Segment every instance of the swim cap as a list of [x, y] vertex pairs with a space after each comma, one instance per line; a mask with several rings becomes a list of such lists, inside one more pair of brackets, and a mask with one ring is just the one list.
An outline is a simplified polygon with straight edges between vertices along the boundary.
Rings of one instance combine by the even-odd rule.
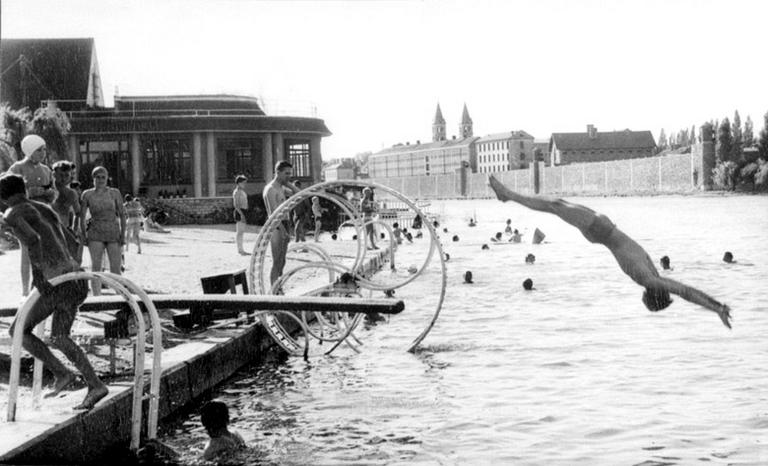
[[21, 143], [22, 152], [23, 152], [25, 156], [29, 156], [41, 147], [47, 144], [44, 139], [37, 135], [32, 134], [24, 137]]

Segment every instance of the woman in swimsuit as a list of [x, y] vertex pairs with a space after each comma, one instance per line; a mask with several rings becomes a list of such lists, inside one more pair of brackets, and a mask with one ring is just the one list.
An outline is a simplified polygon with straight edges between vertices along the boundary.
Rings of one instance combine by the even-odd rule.
[[[81, 226], [90, 254], [93, 272], [100, 272], [102, 268], [102, 260], [105, 249], [108, 256], [111, 272], [119, 275], [121, 271], [121, 251], [125, 236], [126, 224], [126, 217], [122, 201], [122, 197], [118, 189], [107, 187], [108, 173], [103, 166], [97, 166], [92, 172], [94, 187], [83, 192], [81, 202]], [[101, 283], [95, 279], [92, 283], [93, 295], [100, 295], [101, 289]], [[86, 212], [90, 212], [91, 218], [87, 225], [85, 220]]]
[[568, 202], [561, 199], [542, 196], [526, 196], [513, 192], [491, 175], [489, 179], [490, 185], [501, 202], [513, 201], [534, 210], [555, 214], [563, 220], [579, 229], [588, 241], [606, 246], [613, 254], [622, 270], [634, 281], [645, 288], [642, 298], [643, 302], [650, 311], [656, 312], [668, 307], [672, 301], [669, 294], [675, 294], [686, 300], [702, 306], [718, 314], [724, 325], [730, 328], [730, 308], [697, 289], [660, 275], [646, 251], [636, 242], [616, 227], [609, 218], [584, 206]]

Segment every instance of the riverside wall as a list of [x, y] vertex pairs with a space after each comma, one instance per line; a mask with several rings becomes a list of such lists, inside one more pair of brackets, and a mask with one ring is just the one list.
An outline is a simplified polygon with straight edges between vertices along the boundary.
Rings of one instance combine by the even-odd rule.
[[[541, 161], [537, 171], [533, 166], [523, 169], [492, 173], [503, 183], [518, 192], [532, 194], [538, 177], [539, 194], [562, 195], [614, 195], [686, 193], [702, 189], [703, 159], [701, 146], [696, 144], [688, 154], [674, 154], [652, 157], [601, 162], [582, 163], [556, 166], [545, 166]], [[463, 184], [461, 172], [447, 175], [379, 178], [371, 180], [392, 188], [412, 199], [479, 199], [494, 197], [487, 181], [489, 173], [467, 173]]]

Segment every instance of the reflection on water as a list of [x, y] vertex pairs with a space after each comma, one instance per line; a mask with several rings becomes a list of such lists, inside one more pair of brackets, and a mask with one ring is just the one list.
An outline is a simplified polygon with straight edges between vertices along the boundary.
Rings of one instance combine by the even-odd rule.
[[[402, 351], [425, 323], [417, 310], [432, 307], [436, 290], [429, 281], [396, 292], [406, 303], [406, 312], [386, 323], [360, 330], [364, 353], [344, 351], [306, 363], [298, 358], [246, 370], [212, 394], [230, 405], [233, 429], [241, 433], [251, 447], [240, 460], [243, 464], [626, 464], [638, 465], [733, 464], [768, 464], [768, 376], [764, 368], [768, 357], [768, 301], [763, 282], [768, 273], [768, 248], [764, 247], [768, 226], [768, 197], [705, 197], [593, 198], [576, 200], [608, 215], [619, 227], [641, 243], [655, 261], [667, 254], [672, 262], [671, 277], [698, 287], [732, 306], [734, 330], [725, 329], [715, 314], [677, 298], [671, 307], [660, 313], [648, 313], [639, 301], [642, 290], [622, 274], [607, 249], [588, 243], [577, 231], [553, 217], [494, 201], [446, 202], [433, 206], [446, 215], [442, 223], [462, 241], [444, 243], [451, 256], [446, 304], [435, 329], [414, 354]], [[163, 439], [184, 452], [184, 461], [195, 462], [207, 437], [194, 413]], [[484, 252], [479, 246], [497, 231], [503, 231], [505, 219], [524, 232], [526, 244], [497, 245]], [[755, 266], [724, 265], [720, 260], [725, 249]], [[531, 246], [529, 236], [537, 226], [547, 234], [547, 244]], [[532, 277], [537, 290], [525, 293], [520, 283]], [[473, 270], [475, 284], [462, 285], [464, 270]], [[479, 227], [467, 228], [465, 220], [476, 211]], [[529, 251], [538, 257], [534, 266], [523, 263]], [[408, 246], [402, 247], [400, 263], [407, 266]]]

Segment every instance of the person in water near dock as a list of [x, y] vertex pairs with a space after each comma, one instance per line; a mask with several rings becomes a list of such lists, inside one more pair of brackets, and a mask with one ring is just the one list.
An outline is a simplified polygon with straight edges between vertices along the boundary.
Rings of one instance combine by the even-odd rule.
[[509, 241], [509, 242], [520, 243], [522, 239], [522, 236], [517, 229], [514, 229], [512, 236]]
[[212, 401], [205, 404], [201, 409], [201, 422], [210, 437], [203, 453], [203, 459], [209, 461], [219, 456], [230, 453], [245, 447], [246, 445], [242, 437], [236, 432], [232, 432], [228, 430], [229, 418], [229, 413], [228, 408], [225, 403], [218, 401]]
[[669, 294], [675, 294], [686, 300], [704, 307], [716, 313], [726, 327], [730, 328], [730, 307], [719, 302], [702, 291], [660, 275], [646, 251], [635, 241], [616, 227], [607, 217], [584, 206], [568, 202], [564, 200], [542, 196], [525, 196], [512, 191], [491, 175], [488, 181], [501, 202], [512, 201], [534, 210], [555, 214], [563, 220], [579, 229], [588, 241], [606, 246], [612, 253], [623, 271], [634, 281], [645, 288], [642, 298], [643, 302], [651, 312], [663, 310], [673, 302]]
[[[69, 281], [53, 287], [49, 280], [59, 275], [82, 270], [67, 246], [66, 232], [57, 215], [49, 205], [27, 199], [25, 183], [21, 176], [9, 174], [0, 177], [0, 197], [9, 207], [5, 213], [5, 220], [21, 243], [28, 249], [32, 270], [32, 282], [41, 295], [29, 312], [23, 328], [23, 347], [52, 371], [55, 377], [54, 389], [46, 397], [56, 396], [75, 380], [75, 375], [55, 356], [44, 342], [32, 333], [36, 325], [52, 315], [51, 343], [65, 355], [82, 374], [88, 387], [87, 395], [75, 409], [89, 409], [108, 394], [108, 388], [98, 377], [83, 351], [69, 336], [78, 308], [88, 295], [88, 282], [84, 280]], [[16, 320], [9, 329], [12, 336], [16, 330]]]

